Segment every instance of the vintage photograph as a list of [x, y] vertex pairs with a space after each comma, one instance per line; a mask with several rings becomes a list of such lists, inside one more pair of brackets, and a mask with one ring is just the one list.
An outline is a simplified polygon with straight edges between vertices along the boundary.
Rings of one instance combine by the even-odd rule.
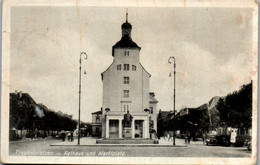
[[258, 62], [257, 37], [258, 7], [254, 2], [246, 4], [241, 1], [234, 4], [216, 3], [216, 6], [206, 5], [202, 2], [194, 5], [190, 0], [190, 6], [176, 5], [139, 5], [100, 5], [81, 2], [65, 3], [31, 3], [15, 3], [7, 0], [8, 5], [4, 5], [3, 30], [2, 79], [1, 158], [2, 162], [83, 163], [163, 163], [206, 164], [215, 160], [221, 164], [236, 162], [252, 164], [256, 163], [257, 85]]

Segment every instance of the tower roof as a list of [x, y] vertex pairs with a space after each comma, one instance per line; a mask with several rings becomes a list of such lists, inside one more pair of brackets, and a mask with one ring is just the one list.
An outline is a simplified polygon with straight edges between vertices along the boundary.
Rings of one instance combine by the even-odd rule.
[[121, 25], [121, 29], [123, 30], [124, 29], [132, 29], [132, 25], [129, 23], [128, 22], [128, 13], [126, 8], [126, 22]]
[[132, 29], [132, 25], [130, 23], [129, 24], [127, 20], [126, 22], [121, 25], [121, 29]]
[[112, 54], [114, 57], [114, 48], [135, 48], [142, 49], [132, 40], [131, 35], [132, 26], [128, 21], [128, 14], [126, 11], [126, 22], [121, 25], [122, 32], [122, 36], [120, 41], [119, 41], [113, 46], [112, 50]]
[[139, 48], [139, 46], [133, 41], [132, 40], [130, 36], [126, 35], [124, 36], [122, 36], [121, 40], [116, 43], [113, 47], [113, 48], [120, 47], [134, 47]]

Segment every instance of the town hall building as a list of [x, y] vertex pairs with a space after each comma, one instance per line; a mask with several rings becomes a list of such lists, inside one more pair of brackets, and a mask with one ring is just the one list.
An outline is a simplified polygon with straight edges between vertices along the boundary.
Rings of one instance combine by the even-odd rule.
[[102, 139], [146, 139], [150, 138], [151, 132], [157, 131], [157, 104], [158, 102], [155, 98], [155, 94], [149, 91], [149, 82], [151, 74], [146, 71], [140, 62], [140, 52], [141, 48], [132, 40], [131, 35], [132, 25], [128, 22], [127, 13], [126, 14], [126, 22], [122, 24], [121, 28], [122, 30], [122, 38], [112, 48], [113, 63], [101, 74], [103, 85], [103, 102], [101, 119], [102, 125]]

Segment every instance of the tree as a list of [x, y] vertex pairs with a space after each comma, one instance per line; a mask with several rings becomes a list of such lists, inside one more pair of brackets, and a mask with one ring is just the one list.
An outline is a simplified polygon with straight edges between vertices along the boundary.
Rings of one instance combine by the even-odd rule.
[[218, 107], [217, 108], [219, 112], [220, 122], [220, 126], [229, 126], [237, 128], [241, 128], [243, 127], [247, 128], [251, 128], [252, 124], [252, 82], [248, 84], [241, 86], [240, 90], [234, 92], [227, 95], [228, 96], [224, 99], [220, 99], [216, 107]]

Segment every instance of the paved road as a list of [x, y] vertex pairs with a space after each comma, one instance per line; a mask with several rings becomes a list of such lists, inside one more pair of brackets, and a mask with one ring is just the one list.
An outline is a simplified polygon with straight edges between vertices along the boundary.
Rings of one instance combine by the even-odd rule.
[[107, 146], [49, 146], [52, 144], [58, 144], [59, 140], [46, 139], [46, 140], [37, 141], [21, 142], [10, 143], [10, 155], [35, 155], [58, 156], [109, 156], [144, 157], [250, 157], [251, 152], [246, 149], [247, 148], [237, 147], [207, 146], [202, 144], [202, 142], [191, 142], [191, 144], [186, 147], [147, 147], [129, 146], [125, 147]]

